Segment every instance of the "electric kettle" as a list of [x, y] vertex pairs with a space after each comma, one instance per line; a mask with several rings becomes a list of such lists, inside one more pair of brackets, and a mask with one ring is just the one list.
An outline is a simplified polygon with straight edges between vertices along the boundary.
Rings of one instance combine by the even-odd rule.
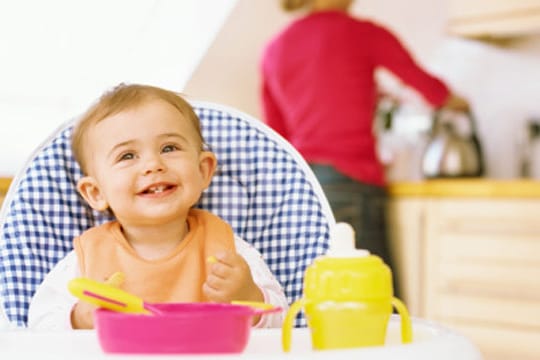
[[[440, 110], [434, 115], [431, 135], [423, 155], [422, 162], [422, 172], [426, 178], [470, 177], [478, 177], [484, 175], [484, 165], [482, 157], [482, 150], [477, 134], [475, 120], [472, 113], [455, 112], [448, 110]], [[468, 134], [458, 131], [457, 127], [459, 119], [464, 119], [468, 120], [469, 124]]]

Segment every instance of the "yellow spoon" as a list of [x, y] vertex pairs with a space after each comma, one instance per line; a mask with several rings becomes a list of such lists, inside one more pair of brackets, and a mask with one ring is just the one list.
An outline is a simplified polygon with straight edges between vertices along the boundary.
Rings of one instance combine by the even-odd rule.
[[[155, 314], [162, 314], [163, 312], [151, 304], [144, 302], [144, 300], [137, 296], [120, 289], [107, 283], [103, 283], [87, 278], [77, 278], [72, 280], [68, 284], [68, 289], [72, 294], [82, 300], [97, 306], [114, 311], [126, 313]], [[113, 282], [119, 280], [113, 278]]]
[[[154, 306], [150, 303], [145, 302], [142, 298], [120, 289], [109, 284], [113, 283], [117, 285], [123, 282], [123, 276], [114, 274], [106, 283], [99, 282], [88, 278], [75, 278], [68, 283], [68, 288], [71, 293], [78, 298], [99, 307], [105, 308], [114, 311], [126, 313], [151, 314], [163, 314], [163, 311]], [[242, 301], [231, 301], [231, 304], [238, 305], [248, 306], [254, 309], [261, 310], [265, 313], [270, 312], [279, 311], [282, 309], [262, 302]]]
[[281, 310], [281, 308], [273, 306], [273, 305], [261, 302], [247, 301], [231, 301], [231, 304], [235, 305], [239, 305], [248, 306], [255, 309], [266, 310], [271, 310], [276, 309], [276, 311]]

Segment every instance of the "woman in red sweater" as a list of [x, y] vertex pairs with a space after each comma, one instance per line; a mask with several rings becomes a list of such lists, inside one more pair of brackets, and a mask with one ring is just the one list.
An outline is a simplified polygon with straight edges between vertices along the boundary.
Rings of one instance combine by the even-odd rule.
[[295, 146], [312, 167], [323, 187], [333, 209], [336, 220], [349, 222], [356, 230], [356, 245], [382, 257], [392, 268], [392, 260], [388, 250], [385, 217], [386, 196], [384, 169], [376, 155], [376, 140], [371, 129], [377, 102], [377, 90], [374, 74], [378, 67], [386, 68], [419, 93], [434, 107], [468, 108], [466, 101], [452, 94], [443, 82], [420, 67], [394, 34], [383, 27], [372, 22], [352, 17], [347, 11], [354, 0], [281, 0], [282, 8], [287, 11], [302, 9], [307, 10], [307, 14], [294, 21], [272, 39], [267, 46], [261, 61], [262, 84], [261, 97], [265, 121]]

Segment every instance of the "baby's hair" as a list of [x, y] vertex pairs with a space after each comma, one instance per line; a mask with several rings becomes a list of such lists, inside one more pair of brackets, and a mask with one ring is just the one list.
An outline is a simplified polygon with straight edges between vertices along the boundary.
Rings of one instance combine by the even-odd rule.
[[163, 100], [174, 107], [187, 119], [191, 122], [195, 129], [202, 150], [205, 145], [201, 130], [199, 118], [195, 113], [191, 105], [178, 94], [174, 92], [157, 87], [146, 85], [121, 83], [112, 89], [106, 92], [84, 113], [75, 126], [73, 132], [71, 145], [74, 158], [80, 166], [84, 174], [87, 174], [88, 166], [84, 155], [86, 146], [86, 140], [88, 129], [95, 125], [104, 119], [124, 111], [132, 109], [153, 100]]
[[286, 11], [293, 11], [298, 10], [303, 8], [307, 5], [311, 3], [312, 0], [280, 0], [281, 6], [282, 9]]

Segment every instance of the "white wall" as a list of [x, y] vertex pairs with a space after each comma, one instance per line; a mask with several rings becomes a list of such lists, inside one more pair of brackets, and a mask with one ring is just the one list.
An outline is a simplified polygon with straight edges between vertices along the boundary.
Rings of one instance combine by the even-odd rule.
[[105, 90], [121, 82], [140, 82], [161, 86], [178, 91], [182, 89], [232, 8], [236, 0], [119, 0], [100, 0], [81, 2], [66, 0], [21, 0], [1, 2], [0, 12], [0, 176], [12, 176], [39, 143], [60, 124], [80, 114]]
[[289, 18], [280, 11], [277, 0], [263, 1], [239, 0], [227, 20], [225, 24], [199, 65], [186, 85], [185, 91], [188, 95], [205, 100], [213, 101], [233, 106], [259, 118], [260, 114], [258, 99], [258, 86], [259, 82], [257, 66], [262, 49], [267, 40], [280, 28], [288, 22]]
[[[280, 10], [278, 0], [263, 1], [239, 0], [221, 31], [186, 86], [185, 91], [190, 95], [208, 100], [221, 102], [235, 106], [255, 116], [260, 116], [260, 111], [258, 95], [259, 77], [257, 65], [264, 45], [279, 30], [298, 14], [286, 14]], [[353, 7], [353, 12], [359, 16], [367, 16], [380, 22], [399, 33], [400, 37], [416, 55], [420, 62], [425, 63], [432, 53], [433, 49], [443, 35], [446, 10], [445, 0], [410, 0], [406, 2], [390, 0], [358, 0]]]

